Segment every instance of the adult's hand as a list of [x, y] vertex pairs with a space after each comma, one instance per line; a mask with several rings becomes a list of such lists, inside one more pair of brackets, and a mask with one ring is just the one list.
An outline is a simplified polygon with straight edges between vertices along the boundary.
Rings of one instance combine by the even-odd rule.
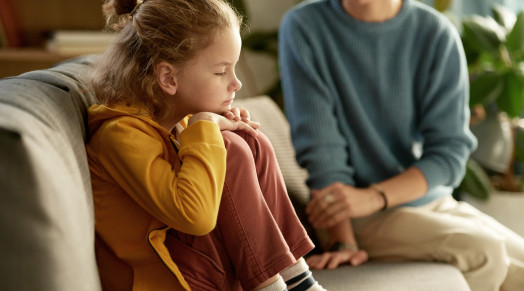
[[356, 217], [363, 217], [375, 213], [383, 207], [384, 201], [382, 197], [374, 189], [368, 188], [357, 188], [337, 182], [318, 191], [312, 189], [312, 198], [306, 207], [306, 211], [310, 222], [314, 228], [328, 228], [333, 226], [345, 219]]
[[368, 260], [368, 255], [366, 251], [362, 250], [352, 251], [354, 250], [338, 250], [340, 251], [326, 252], [319, 255], [312, 255], [305, 260], [311, 269], [334, 269], [343, 264], [348, 263], [354, 266], [360, 265], [364, 263]]

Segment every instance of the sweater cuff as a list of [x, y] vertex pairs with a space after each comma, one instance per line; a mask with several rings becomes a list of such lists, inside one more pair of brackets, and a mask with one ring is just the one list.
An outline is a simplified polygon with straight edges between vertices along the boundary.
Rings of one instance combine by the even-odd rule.
[[215, 123], [211, 121], [204, 120], [200, 120], [189, 126], [183, 130], [180, 136], [180, 142], [181, 146], [186, 146], [197, 143], [204, 143], [208, 144], [217, 145], [225, 148], [223, 138], [219, 126]]
[[455, 172], [450, 168], [431, 160], [419, 160], [414, 166], [418, 168], [423, 174], [427, 182], [428, 186], [428, 193], [436, 187], [443, 185], [448, 186], [452, 186], [450, 182], [450, 175]]

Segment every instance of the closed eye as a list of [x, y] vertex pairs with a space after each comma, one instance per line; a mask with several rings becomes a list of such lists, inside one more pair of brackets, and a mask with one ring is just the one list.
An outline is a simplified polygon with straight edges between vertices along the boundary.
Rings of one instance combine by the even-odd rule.
[[226, 75], [226, 72], [221, 72], [220, 73], [216, 73], [214, 74], [218, 76], [222, 76]]

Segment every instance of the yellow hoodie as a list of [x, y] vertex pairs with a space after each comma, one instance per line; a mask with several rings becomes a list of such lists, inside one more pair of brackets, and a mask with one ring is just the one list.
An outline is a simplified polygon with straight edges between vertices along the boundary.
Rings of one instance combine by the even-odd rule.
[[97, 237], [97, 260], [102, 283], [105, 290], [190, 290], [163, 242], [169, 228], [193, 235], [205, 235], [215, 228], [220, 203], [226, 168], [226, 150], [218, 125], [208, 121], [199, 121], [186, 128], [187, 118], [181, 122], [183, 129], [177, 146], [173, 135], [146, 115], [136, 114], [138, 109], [121, 105], [111, 108], [101, 105], [93, 105], [88, 111], [88, 119], [90, 140], [86, 146], [92, 183], [95, 208], [95, 225]]

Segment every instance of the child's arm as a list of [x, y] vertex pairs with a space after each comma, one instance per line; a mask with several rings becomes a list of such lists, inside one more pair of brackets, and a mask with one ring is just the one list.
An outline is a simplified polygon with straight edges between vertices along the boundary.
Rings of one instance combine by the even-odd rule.
[[107, 172], [100, 175], [112, 177], [110, 183], [116, 183], [142, 208], [162, 222], [180, 231], [196, 235], [206, 234], [214, 228], [220, 203], [226, 168], [226, 151], [221, 133], [217, 124], [207, 121], [199, 122], [185, 129], [180, 136], [181, 146], [177, 155], [173, 146], [157, 130], [146, 123], [135, 118], [123, 118], [103, 126], [90, 141], [90, 146], [95, 152], [97, 163], [92, 169]]

